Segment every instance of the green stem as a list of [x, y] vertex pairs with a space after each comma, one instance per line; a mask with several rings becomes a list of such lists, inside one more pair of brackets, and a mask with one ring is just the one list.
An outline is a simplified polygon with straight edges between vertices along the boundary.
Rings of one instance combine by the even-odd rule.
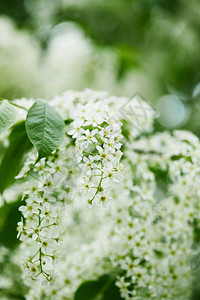
[[51, 226], [57, 225], [54, 223], [46, 226], [41, 227], [41, 229], [50, 227]]
[[39, 250], [34, 254], [36, 255], [34, 255], [30, 258], [31, 262], [33, 258], [38, 254]]
[[28, 170], [27, 175], [28, 175], [35, 179], [36, 180], [40, 182], [41, 182], [39, 179], [30, 173], [29, 172]]
[[26, 109], [26, 108], [15, 103], [12, 102], [15, 100], [11, 100], [5, 99], [0, 97], [0, 101], [6, 101], [10, 102], [10, 104], [21, 109], [22, 109], [26, 111], [28, 111], [28, 109]]
[[39, 259], [35, 260], [37, 261], [32, 262], [33, 264], [39, 261]]
[[27, 110], [25, 107], [15, 104], [17, 103], [10, 102], [12, 105], [16, 107], [24, 110], [28, 112], [28, 108]]
[[41, 246], [39, 250], [39, 254], [40, 268], [42, 273], [43, 273], [42, 264], [42, 253]]
[[99, 184], [96, 191], [94, 195], [90, 201], [92, 202], [93, 201], [95, 197], [98, 193], [101, 187], [101, 185], [103, 178], [103, 172], [102, 170], [101, 177], [99, 183]]
[[154, 155], [163, 155], [164, 153], [157, 151], [151, 150], [147, 151], [140, 149], [133, 148], [133, 152], [134, 151], [139, 154]]

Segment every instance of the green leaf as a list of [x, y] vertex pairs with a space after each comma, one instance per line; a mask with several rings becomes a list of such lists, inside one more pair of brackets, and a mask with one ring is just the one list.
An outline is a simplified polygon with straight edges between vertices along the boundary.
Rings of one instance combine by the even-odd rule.
[[1, 102], [0, 103], [0, 134], [2, 133], [11, 127], [12, 127], [15, 122], [16, 118], [16, 112], [13, 106], [6, 100]]
[[3, 205], [0, 209], [0, 244], [6, 246], [4, 247], [13, 248], [20, 242], [17, 238], [17, 233], [16, 229], [17, 223], [19, 220], [20, 222], [21, 214], [18, 209], [19, 207], [20, 206], [25, 204], [21, 201], [21, 197], [18, 197], [17, 201]]
[[118, 287], [115, 284], [115, 280], [109, 276], [107, 275], [101, 277], [96, 281], [87, 281], [82, 284], [78, 289], [76, 292], [74, 300], [86, 300], [84, 299], [91, 300], [109, 300], [113, 299], [118, 300], [122, 300]]
[[73, 121], [74, 120], [69, 118], [65, 120], [64, 119], [65, 125], [68, 125], [72, 123]]
[[22, 166], [22, 163], [25, 152], [29, 150], [32, 146], [27, 136], [25, 128], [25, 122], [22, 122], [15, 125], [9, 137], [9, 145], [5, 151], [4, 155], [1, 162], [0, 169], [0, 194], [10, 185], [13, 183], [15, 177], [19, 172]]
[[49, 155], [59, 146], [62, 141], [64, 137], [64, 122], [60, 115], [56, 112], [54, 108], [43, 102], [35, 102], [28, 112], [26, 120], [26, 130], [29, 138], [31, 142], [37, 149], [39, 154], [37, 162], [42, 158]]

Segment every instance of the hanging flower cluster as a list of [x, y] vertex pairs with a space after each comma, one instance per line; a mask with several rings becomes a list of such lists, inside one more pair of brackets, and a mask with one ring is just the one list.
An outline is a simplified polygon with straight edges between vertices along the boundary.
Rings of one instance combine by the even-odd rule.
[[58, 259], [63, 230], [61, 222], [62, 216], [63, 205], [72, 201], [77, 187], [72, 185], [72, 174], [67, 171], [71, 167], [68, 156], [69, 152], [69, 140], [66, 138], [59, 149], [56, 150], [50, 157], [42, 159], [35, 164], [38, 155], [31, 154], [17, 178], [23, 178], [27, 181], [23, 187], [23, 197], [25, 204], [18, 209], [22, 212], [23, 218], [18, 224], [18, 237], [24, 244], [23, 251], [23, 257], [25, 257], [23, 264], [24, 274], [26, 279], [34, 279], [39, 278], [44, 281], [51, 282], [55, 282], [54, 265]]
[[95, 103], [94, 102], [79, 106], [78, 109], [77, 116], [72, 124], [73, 129], [68, 132], [75, 139], [76, 153], [77, 160], [82, 172], [82, 189], [87, 192], [87, 200], [88, 204], [96, 203], [106, 204], [110, 198], [109, 194], [107, 190], [110, 184], [110, 181], [117, 182], [121, 179], [123, 172], [123, 167], [120, 163], [120, 159], [122, 155], [121, 148], [121, 142], [122, 138], [121, 129], [121, 124], [117, 118], [112, 115], [108, 106], [100, 101]]

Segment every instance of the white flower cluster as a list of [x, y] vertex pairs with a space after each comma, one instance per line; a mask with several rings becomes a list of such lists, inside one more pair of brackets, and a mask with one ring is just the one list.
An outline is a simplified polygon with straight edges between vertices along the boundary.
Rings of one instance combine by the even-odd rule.
[[68, 173], [69, 169], [69, 149], [69, 139], [66, 138], [60, 148], [55, 151], [50, 157], [41, 159], [37, 164], [34, 164], [37, 158], [36, 154], [31, 153], [28, 158], [22, 170], [16, 178], [22, 178], [24, 177], [27, 182], [23, 186], [23, 200], [25, 201], [25, 205], [20, 206], [19, 210], [22, 212], [23, 218], [18, 224], [18, 236], [23, 243], [23, 258], [26, 257], [24, 260], [23, 266], [25, 273], [24, 275], [25, 279], [32, 279], [41, 278], [48, 282], [55, 282], [54, 266], [59, 256], [59, 249], [62, 238], [63, 229], [61, 223], [62, 212], [64, 203], [69, 203], [72, 199], [77, 188], [71, 184], [71, 180], [72, 174]]
[[[129, 165], [134, 172], [133, 187], [130, 181], [128, 186], [129, 196], [127, 200], [128, 210], [122, 203], [119, 210], [112, 210], [111, 217], [113, 224], [114, 235], [111, 231], [110, 242], [112, 238], [114, 242], [110, 256], [115, 264], [127, 273], [119, 277], [117, 284], [120, 288], [124, 299], [189, 299], [191, 290], [192, 272], [190, 261], [192, 256], [197, 254], [194, 248], [194, 224], [199, 224], [199, 212], [200, 208], [198, 190], [199, 165], [197, 163], [197, 156], [200, 157], [199, 144], [199, 139], [187, 132], [176, 132], [173, 134], [163, 133], [146, 138], [142, 138], [133, 144], [128, 145], [126, 154], [129, 159]], [[191, 181], [184, 173], [193, 175]]]
[[[88, 280], [97, 280], [103, 275], [110, 276], [118, 288], [123, 299], [189, 300], [195, 266], [190, 265], [192, 258], [199, 255], [199, 243], [195, 235], [200, 229], [199, 213], [200, 209], [199, 176], [200, 172], [200, 140], [192, 134], [184, 131], [167, 132], [156, 134], [152, 133], [152, 120], [147, 120], [148, 126], [141, 127], [141, 133], [130, 134], [131, 126], [126, 126], [126, 120], [118, 118], [117, 111], [119, 107], [118, 98], [109, 96], [105, 93], [87, 90], [83, 92], [69, 91], [60, 96], [55, 97], [50, 103], [60, 112], [66, 123], [66, 137], [62, 145], [47, 159], [43, 159], [35, 165], [36, 156], [31, 152], [19, 176], [24, 178], [27, 183], [22, 186], [26, 204], [21, 207], [23, 218], [18, 227], [20, 238], [23, 242], [18, 254], [26, 258], [24, 265], [25, 271], [23, 279], [33, 278], [26, 299], [30, 300], [41, 299], [72, 299], [80, 285]], [[82, 201], [84, 197], [91, 203], [106, 203], [104, 196], [113, 199], [108, 206], [103, 207], [92, 205], [90, 210]], [[75, 181], [85, 187], [87, 199], [80, 188], [74, 198], [71, 187]], [[55, 283], [46, 288], [38, 278]], [[122, 177], [121, 159], [125, 171]], [[68, 202], [69, 206], [61, 206], [62, 202]], [[58, 262], [52, 272], [54, 261]], [[78, 162], [74, 160], [75, 152]], [[59, 243], [62, 235], [63, 243]], [[64, 217], [60, 218], [61, 210]], [[123, 132], [125, 139], [121, 140]], [[58, 252], [61, 253], [58, 261]]]
[[117, 118], [112, 115], [108, 106], [100, 101], [98, 102], [92, 102], [85, 105], [81, 105], [78, 107], [77, 116], [72, 124], [73, 129], [69, 131], [69, 134], [76, 139], [75, 146], [76, 144], [76, 156], [82, 172], [83, 176], [81, 181], [83, 190], [87, 192], [87, 200], [88, 204], [97, 203], [106, 204], [110, 198], [107, 191], [110, 185], [110, 182], [119, 182], [119, 180], [122, 176], [123, 172], [123, 167], [120, 163], [120, 159], [122, 155], [121, 148], [121, 142], [122, 138], [121, 131], [121, 124]]

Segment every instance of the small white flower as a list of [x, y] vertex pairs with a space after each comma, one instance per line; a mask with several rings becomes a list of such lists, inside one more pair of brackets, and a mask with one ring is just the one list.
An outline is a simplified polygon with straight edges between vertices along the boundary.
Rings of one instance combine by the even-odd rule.
[[21, 221], [16, 224], [18, 225], [17, 227], [18, 235], [17, 233], [17, 238], [19, 238], [19, 237], [24, 230], [23, 220], [21, 217]]
[[96, 146], [97, 151], [98, 149], [99, 154], [94, 157], [94, 160], [98, 160], [97, 161], [101, 160], [106, 161], [106, 160], [110, 160], [114, 157], [109, 153], [108, 147], [106, 150], [106, 146], [104, 150], [102, 147], [98, 146]]
[[35, 279], [39, 272], [37, 267], [36, 265], [29, 262], [27, 262], [25, 261], [23, 265], [25, 271], [25, 275], [27, 278], [28, 279], [30, 278]]
[[73, 138], [77, 138], [81, 131], [81, 126], [83, 126], [84, 122], [84, 120], [82, 119], [78, 119], [74, 121], [73, 124], [73, 128], [75, 128], [71, 130], [67, 133], [70, 135], [72, 135]]
[[21, 211], [25, 218], [26, 218], [32, 215], [33, 214], [38, 214], [38, 212], [40, 205], [39, 207], [38, 203], [34, 203], [32, 199], [29, 198], [27, 202], [27, 205], [25, 206], [21, 206], [19, 207], [19, 211]]
[[79, 141], [83, 141], [82, 146], [83, 148], [87, 148], [89, 145], [89, 144], [93, 143], [96, 144], [97, 142], [97, 140], [95, 136], [96, 135], [98, 131], [97, 129], [91, 131], [90, 132], [88, 128], [87, 130], [83, 131], [81, 137], [80, 136]]
[[58, 217], [57, 216], [57, 215], [56, 211], [51, 209], [51, 207], [50, 203], [46, 203], [48, 202], [44, 203], [41, 209], [40, 217], [43, 219], [48, 220], [50, 223], [50, 221], [54, 221], [54, 218]]

